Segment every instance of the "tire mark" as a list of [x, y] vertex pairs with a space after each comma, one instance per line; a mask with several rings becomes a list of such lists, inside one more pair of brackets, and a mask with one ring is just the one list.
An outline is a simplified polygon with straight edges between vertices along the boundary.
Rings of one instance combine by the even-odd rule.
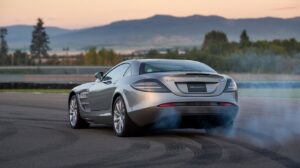
[[[173, 140], [169, 140], [163, 141], [164, 140], [147, 139], [151, 141], [157, 142], [164, 145], [165, 149], [164, 153], [158, 156], [153, 157], [149, 159], [143, 160], [134, 161], [130, 161], [116, 162], [111, 164], [111, 166], [128, 167], [147, 167], [151, 166], [160, 165], [171, 163], [174, 163], [174, 161], [165, 161], [176, 156], [186, 149], [186, 145], [182, 144], [184, 143], [177, 142]], [[162, 162], [163, 160], [163, 164]]]
[[259, 154], [263, 156], [264, 157], [266, 157], [275, 162], [279, 163], [279, 164], [289, 168], [298, 168], [300, 167], [300, 163], [294, 160], [280, 154], [269, 150], [264, 148], [260, 148], [249, 144], [247, 143], [232, 139], [220, 136], [213, 135], [209, 135], [209, 136], [223, 141], [228, 143], [240, 146], [254, 152]]
[[[205, 165], [209, 164], [214, 163], [222, 158], [223, 152], [223, 148], [216, 143], [213, 142], [209, 140], [206, 140], [204, 137], [198, 138], [196, 136], [192, 135], [184, 135], [183, 137], [187, 138], [197, 143], [202, 146], [203, 155], [194, 155], [194, 158], [191, 160], [186, 162], [193, 164], [205, 164]], [[182, 136], [181, 134], [180, 136]]]
[[263, 140], [263, 142], [267, 142], [272, 145], [272, 151], [276, 151], [275, 152], [280, 150], [281, 148], [281, 146], [279, 142], [278, 142], [272, 137], [262, 133], [256, 132], [242, 128], [237, 128], [237, 131], [241, 132], [245, 134], [247, 134], [253, 137], [257, 137]]
[[175, 157], [176, 156], [181, 152], [185, 150], [188, 146], [186, 144], [172, 140], [173, 139], [163, 140], [157, 140], [155, 139], [151, 141], [154, 141], [164, 145], [166, 150], [165, 151], [162, 155], [157, 156], [148, 160], [148, 162], [157, 162], [161, 160], [164, 160]]
[[[187, 149], [193, 152], [193, 157], [188, 162], [187, 159], [176, 159], [176, 163], [184, 163], [185, 165], [190, 164], [204, 164], [206, 165], [214, 163], [221, 158], [222, 154], [222, 150], [217, 144], [213, 143], [210, 141], [202, 139], [200, 144], [202, 147], [200, 148], [197, 146], [180, 142], [176, 141], [172, 139], [164, 140], [157, 140], [153, 139], [150, 141], [154, 141], [160, 143], [164, 145], [166, 150], [163, 154], [146, 160], [132, 161], [128, 161], [112, 164], [113, 166], [128, 167], [145, 167], [160, 166], [170, 164], [174, 164], [174, 160], [173, 158], [177, 156], [183, 152]], [[172, 138], [181, 137], [191, 139], [187, 136], [178, 135]], [[196, 141], [196, 143], [199, 144], [199, 141]], [[193, 138], [192, 141], [195, 141]]]
[[105, 166], [106, 167], [110, 167], [114, 165], [113, 163], [116, 162], [116, 157], [118, 162], [121, 162], [135, 156], [135, 155], [145, 151], [149, 149], [150, 148], [150, 144], [149, 143], [139, 142], [135, 142], [131, 144], [130, 147], [117, 153], [111, 154], [101, 158], [98, 158], [87, 161], [87, 162], [74, 165], [62, 166], [65, 168], [78, 168], [87, 167], [91, 168], [95, 167], [96, 168]]
[[18, 133], [18, 129], [10, 122], [6, 121], [2, 121], [1, 123], [0, 121], [0, 125], [4, 131], [0, 132], [0, 141], [4, 140], [5, 139]]
[[71, 145], [76, 142], [79, 138], [78, 136], [74, 134], [67, 131], [60, 130], [52, 128], [39, 126], [27, 126], [29, 127], [38, 128], [47, 130], [54, 131], [62, 135], [63, 137], [63, 138], [60, 143], [53, 144], [37, 149], [31, 150], [26, 152], [20, 153], [13, 155], [7, 155], [3, 157], [0, 158], [0, 162], [6, 162], [18, 159], [22, 159], [28, 157], [36, 155], [38, 155], [51, 152], [65, 147]]
[[[254, 137], [262, 140], [265, 142], [267, 142], [272, 145], [272, 152], [275, 153], [281, 149], [281, 145], [275, 140], [270, 136], [266, 135], [262, 133], [255, 132], [250, 130], [247, 130], [243, 128], [236, 128], [236, 132], [237, 131], [246, 135], [251, 135], [249, 136]], [[258, 158], [258, 155], [254, 152], [251, 150], [254, 153], [246, 153], [245, 155], [241, 155], [241, 153], [245, 153], [243, 151], [238, 149], [239, 148], [226, 147], [226, 144], [224, 149], [225, 149], [230, 152], [229, 158], [228, 158], [230, 162], [239, 163], [243, 162], [246, 158], [248, 162], [249, 160]], [[226, 134], [225, 137], [228, 137]], [[211, 134], [214, 135], [216, 134]], [[232, 136], [231, 138], [233, 138]], [[237, 150], [239, 151], [236, 151]]]

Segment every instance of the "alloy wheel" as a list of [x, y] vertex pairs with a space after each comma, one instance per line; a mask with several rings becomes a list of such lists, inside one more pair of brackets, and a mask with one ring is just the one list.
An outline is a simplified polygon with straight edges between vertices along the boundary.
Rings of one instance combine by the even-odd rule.
[[114, 127], [116, 131], [118, 134], [122, 134], [123, 130], [124, 132], [125, 118], [125, 106], [122, 100], [120, 99], [119, 98], [115, 104], [114, 111], [114, 118], [113, 116], [114, 122]]
[[75, 127], [77, 122], [77, 115], [78, 111], [76, 97], [73, 97], [71, 100], [69, 110], [69, 120], [72, 127]]

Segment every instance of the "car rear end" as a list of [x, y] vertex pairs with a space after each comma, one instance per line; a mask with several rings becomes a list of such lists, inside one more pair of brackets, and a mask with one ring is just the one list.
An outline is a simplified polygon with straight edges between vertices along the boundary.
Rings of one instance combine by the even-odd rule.
[[173, 72], [145, 73], [140, 75], [131, 85], [132, 91], [128, 91], [127, 98], [129, 106], [128, 113], [133, 122], [140, 126], [144, 126], [151, 125], [157, 128], [184, 127], [201, 128], [208, 128], [227, 125], [233, 123], [238, 111], [238, 101], [237, 88], [234, 80], [227, 76], [218, 74], [213, 71], [209, 70], [206, 72], [193, 71], [187, 72]]

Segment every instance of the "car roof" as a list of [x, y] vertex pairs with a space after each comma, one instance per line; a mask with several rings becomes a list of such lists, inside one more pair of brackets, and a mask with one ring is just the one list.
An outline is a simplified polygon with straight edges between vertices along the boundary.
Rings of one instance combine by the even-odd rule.
[[133, 60], [128, 60], [124, 62], [137, 62], [142, 63], [146, 62], [161, 61], [169, 61], [171, 62], [176, 61], [180, 61], [178, 60], [183, 61], [190, 61], [194, 62], [196, 61], [181, 59], [131, 59]]

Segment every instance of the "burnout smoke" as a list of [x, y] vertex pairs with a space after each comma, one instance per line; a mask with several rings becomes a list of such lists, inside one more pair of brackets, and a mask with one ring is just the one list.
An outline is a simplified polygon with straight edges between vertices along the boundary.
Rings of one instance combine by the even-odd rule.
[[[295, 96], [298, 89], [293, 87], [287, 82], [277, 82], [279, 83], [275, 88], [273, 84], [267, 87], [268, 93], [270, 95], [264, 95], [260, 93], [267, 89], [265, 87], [261, 88], [251, 89], [251, 91], [255, 92], [260, 95], [256, 97], [252, 95], [250, 97], [244, 96], [240, 97], [240, 112], [238, 116], [234, 127], [230, 132], [225, 135], [231, 138], [235, 138], [237, 139], [246, 134], [248, 136], [243, 140], [260, 145], [266, 147], [273, 145], [273, 143], [285, 144], [288, 143], [300, 135], [300, 99], [297, 99]], [[274, 97], [274, 92], [281, 93]]]
[[179, 127], [179, 126], [181, 122], [181, 117], [178, 111], [174, 108], [165, 108], [161, 110], [158, 117], [157, 118], [157, 122], [155, 123], [153, 128], [156, 129], [170, 129]]

